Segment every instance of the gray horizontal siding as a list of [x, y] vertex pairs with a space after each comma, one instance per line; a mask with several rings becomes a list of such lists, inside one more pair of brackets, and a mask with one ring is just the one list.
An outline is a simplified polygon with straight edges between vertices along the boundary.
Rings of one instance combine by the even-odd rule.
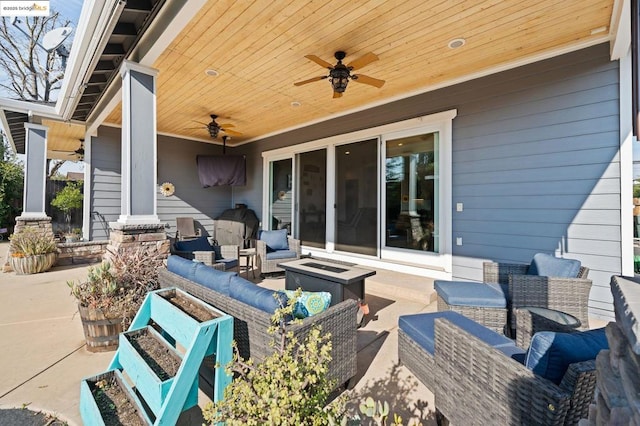
[[[206, 235], [213, 234], [213, 219], [226, 209], [233, 207], [232, 198], [232, 191], [230, 187], [222, 187], [202, 188], [197, 175], [196, 155], [215, 155], [221, 153], [221, 146], [158, 136], [158, 176], [157, 213], [161, 222], [169, 224], [167, 231], [169, 236], [174, 236], [176, 231], [176, 217], [188, 216], [194, 218], [197, 227]], [[101, 213], [107, 221], [116, 221], [120, 215], [121, 200], [120, 185], [120, 129], [101, 127], [92, 145], [92, 190], [91, 194], [92, 210]], [[95, 240], [108, 239], [108, 233], [97, 215], [92, 215], [90, 229], [90, 237]], [[176, 189], [174, 196], [164, 197], [159, 190], [159, 185], [164, 182], [172, 182]]]

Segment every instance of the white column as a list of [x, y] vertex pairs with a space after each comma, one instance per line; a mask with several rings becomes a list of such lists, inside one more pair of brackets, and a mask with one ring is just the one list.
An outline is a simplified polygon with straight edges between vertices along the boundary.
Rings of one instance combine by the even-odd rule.
[[25, 123], [26, 134], [25, 155], [25, 170], [22, 218], [37, 219], [44, 218], [48, 218], [45, 212], [45, 201], [47, 166], [47, 135], [48, 127], [37, 124], [29, 123]]
[[117, 222], [123, 224], [160, 224], [157, 214], [157, 152], [156, 97], [155, 93], [157, 70], [129, 61], [124, 61], [120, 71], [122, 79], [122, 152], [121, 214]]

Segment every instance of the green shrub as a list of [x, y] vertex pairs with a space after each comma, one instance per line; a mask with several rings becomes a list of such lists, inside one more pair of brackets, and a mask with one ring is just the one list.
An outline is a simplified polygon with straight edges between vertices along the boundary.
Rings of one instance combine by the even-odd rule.
[[17, 257], [31, 256], [41, 254], [56, 252], [57, 248], [55, 241], [52, 235], [46, 234], [39, 230], [32, 227], [24, 227], [10, 237], [11, 244], [10, 249], [12, 256]]
[[71, 210], [81, 208], [83, 204], [83, 195], [77, 182], [69, 182], [62, 190], [57, 193], [56, 197], [52, 200], [51, 205], [63, 212], [69, 229], [69, 233], [71, 233]]

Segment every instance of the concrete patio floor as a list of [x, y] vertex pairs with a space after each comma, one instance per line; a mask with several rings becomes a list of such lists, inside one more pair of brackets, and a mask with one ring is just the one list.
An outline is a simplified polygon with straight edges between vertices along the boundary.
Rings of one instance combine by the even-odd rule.
[[[68, 267], [55, 267], [49, 272], [33, 275], [18, 276], [13, 273], [0, 273], [0, 339], [4, 342], [0, 357], [0, 408], [22, 407], [54, 414], [71, 425], [82, 424], [79, 409], [80, 379], [100, 373], [107, 367], [115, 352], [91, 353], [85, 349], [82, 327], [74, 299], [70, 295], [66, 280], [85, 279], [88, 264]], [[392, 412], [401, 415], [404, 420], [415, 419], [426, 425], [435, 424], [432, 393], [397, 362], [397, 329], [398, 315], [435, 311], [433, 280], [379, 269], [376, 275], [366, 280], [366, 299], [371, 310], [358, 332], [358, 364], [357, 383], [350, 395], [350, 407], [355, 410], [359, 402], [367, 396], [389, 402]], [[258, 285], [276, 289], [284, 289], [284, 278], [255, 278]], [[202, 425], [200, 410], [192, 410], [181, 417], [180, 424]], [[4, 262], [8, 248], [8, 242], [1, 242], [0, 247], [0, 261]], [[198, 406], [202, 407], [210, 401], [201, 392]]]

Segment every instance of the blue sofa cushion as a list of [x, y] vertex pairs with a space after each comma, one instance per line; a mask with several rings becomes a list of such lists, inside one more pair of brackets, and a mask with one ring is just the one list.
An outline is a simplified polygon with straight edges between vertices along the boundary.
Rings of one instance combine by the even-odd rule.
[[604, 328], [581, 332], [571, 333], [539, 332], [534, 335], [531, 341], [525, 364], [533, 372], [557, 384], [560, 383], [569, 365], [573, 363], [594, 359], [600, 350], [609, 348]]
[[517, 352], [513, 341], [454, 311], [443, 311], [439, 312], [408, 315], [399, 316], [399, 328], [430, 354], [434, 356], [435, 350], [435, 318], [443, 318], [448, 320], [457, 326], [472, 334], [488, 344], [499, 349], [504, 347], [509, 354]]
[[288, 259], [295, 258], [297, 255], [295, 251], [291, 250], [280, 250], [278, 251], [268, 252], [266, 255], [266, 259], [269, 260], [284, 259]]
[[167, 260], [167, 269], [172, 272], [188, 280], [195, 281], [195, 273], [197, 266], [202, 262], [195, 262], [191, 260], [185, 259], [179, 256], [175, 255], [170, 255]]
[[227, 296], [229, 295], [230, 282], [232, 278], [237, 275], [235, 272], [224, 272], [215, 269], [202, 263], [198, 263], [195, 272], [195, 278], [192, 280], [203, 286], [211, 289], [219, 293], [221, 293]]
[[459, 306], [472, 306], [494, 308], [506, 308], [507, 304], [505, 295], [502, 289], [499, 285], [492, 285], [483, 283], [460, 281], [451, 281], [435, 280], [434, 287], [437, 293], [448, 305]]
[[259, 239], [264, 242], [267, 246], [268, 250], [278, 251], [279, 250], [289, 250], [287, 235], [287, 229], [280, 229], [282, 230], [261, 231], [259, 235]]
[[238, 266], [239, 262], [238, 259], [220, 259], [215, 261], [217, 262], [215, 263], [222, 263], [225, 265], [225, 269], [228, 270], [232, 269]]
[[174, 244], [175, 249], [179, 251], [187, 251], [191, 252], [196, 251], [213, 251], [213, 247], [209, 243], [207, 237], [203, 236], [195, 239], [180, 241], [176, 241]]
[[[277, 309], [282, 306], [286, 306], [288, 299], [283, 293], [260, 287], [253, 283], [237, 275], [231, 278], [229, 293], [230, 297], [271, 314]], [[274, 298], [274, 293], [277, 298]]]
[[[331, 293], [322, 291], [318, 292], [312, 292], [302, 291], [300, 296], [296, 302], [293, 313], [294, 318], [302, 319], [316, 315], [326, 310], [330, 306], [331, 300]], [[295, 290], [283, 290], [288, 299], [292, 299], [295, 295]]]
[[552, 277], [574, 278], [577, 277], [581, 267], [581, 261], [570, 259], [557, 258], [551, 255], [543, 253], [537, 253], [533, 258], [527, 272], [528, 275], [534, 275]]

